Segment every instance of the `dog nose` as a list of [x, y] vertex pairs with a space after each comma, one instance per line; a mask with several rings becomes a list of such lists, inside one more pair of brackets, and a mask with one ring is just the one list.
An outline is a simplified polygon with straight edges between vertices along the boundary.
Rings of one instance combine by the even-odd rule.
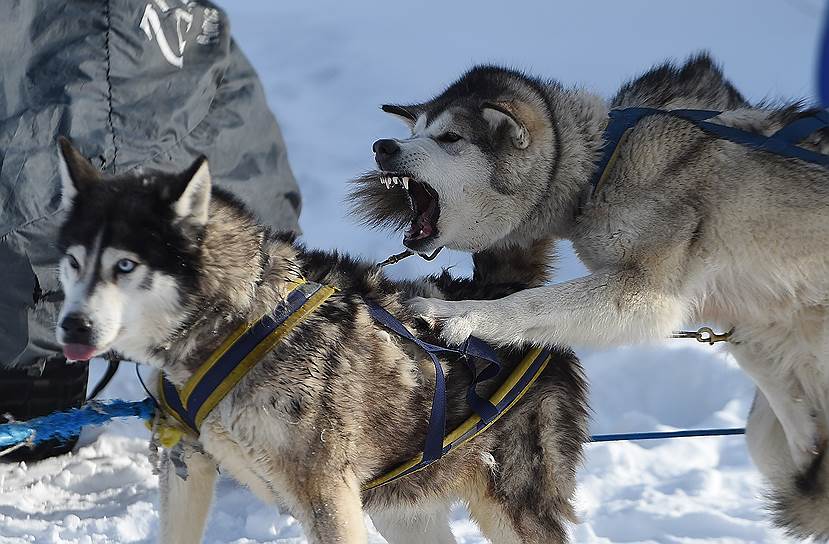
[[91, 335], [92, 327], [92, 322], [87, 316], [77, 313], [73, 313], [65, 316], [59, 325], [65, 334], [65, 341], [73, 343], [77, 343], [88, 344]]
[[375, 154], [375, 158], [378, 163], [383, 159], [391, 157], [399, 152], [400, 150], [399, 144], [394, 140], [390, 139], [382, 139], [375, 141], [372, 147]]

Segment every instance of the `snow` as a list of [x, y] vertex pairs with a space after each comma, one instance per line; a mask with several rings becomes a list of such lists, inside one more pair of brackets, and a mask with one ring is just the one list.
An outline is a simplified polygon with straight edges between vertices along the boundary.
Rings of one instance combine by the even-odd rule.
[[[371, 144], [378, 137], [404, 135], [403, 127], [377, 110], [382, 102], [415, 102], [436, 93], [473, 62], [501, 62], [609, 95], [626, 78], [667, 57], [681, 58], [702, 48], [710, 49], [734, 82], [750, 99], [812, 97], [813, 71], [823, 7], [819, 0], [740, 0], [666, 4], [645, 1], [533, 2], [490, 4], [482, 2], [342, 2], [322, 0], [313, 3], [255, 1], [222, 3], [229, 13], [238, 42], [259, 71], [271, 105], [281, 122], [292, 164], [305, 196], [301, 226], [309, 246], [339, 248], [377, 261], [400, 249], [399, 241], [388, 234], [363, 230], [347, 217], [342, 203], [348, 179], [372, 167]], [[578, 507], [584, 522], [573, 529], [575, 543], [640, 543], [779, 543], [788, 541], [767, 523], [762, 503], [763, 483], [749, 461], [742, 436], [635, 443], [590, 444], [579, 478]], [[0, 464], [0, 543], [139, 543], [155, 541], [158, 532], [157, 483], [147, 457], [147, 432], [139, 421], [126, 421], [86, 432], [76, 452], [34, 464]], [[578, 350], [591, 381], [592, 432], [607, 432], [743, 425], [754, 389], [730, 357], [713, 348], [685, 340], [648, 347], [631, 347], [599, 352]], [[230, 479], [221, 478], [205, 543], [304, 543], [297, 521], [262, 503]], [[457, 273], [469, 272], [468, 257], [445, 251], [435, 264], [410, 259], [395, 266], [393, 274], [407, 278], [452, 265]], [[121, 398], [144, 398], [128, 363], [104, 395]], [[452, 527], [460, 543], [469, 544], [484, 542], [460, 505], [452, 511]], [[557, 279], [567, 279], [585, 272], [564, 243]], [[104, 365], [95, 360], [92, 375], [100, 377]], [[371, 543], [385, 542], [372, 530]]]

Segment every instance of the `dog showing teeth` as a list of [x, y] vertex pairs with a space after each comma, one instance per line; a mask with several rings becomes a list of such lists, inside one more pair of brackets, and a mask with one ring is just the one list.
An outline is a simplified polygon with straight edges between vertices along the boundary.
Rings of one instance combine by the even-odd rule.
[[407, 190], [409, 189], [409, 182], [410, 178], [406, 176], [396, 176], [380, 175], [380, 182], [384, 185], [389, 189], [394, 186], [401, 185]]

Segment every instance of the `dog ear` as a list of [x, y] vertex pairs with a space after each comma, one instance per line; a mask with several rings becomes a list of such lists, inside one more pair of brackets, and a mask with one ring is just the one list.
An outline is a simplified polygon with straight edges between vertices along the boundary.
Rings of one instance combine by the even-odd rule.
[[82, 186], [101, 180], [101, 172], [71, 144], [67, 138], [60, 136], [58, 140], [58, 166], [62, 185], [61, 206], [65, 209], [69, 209], [74, 198]]
[[411, 130], [414, 126], [420, 113], [420, 107], [416, 105], [404, 106], [389, 104], [380, 106], [383, 111], [392, 115], [406, 123]]
[[173, 200], [172, 206], [174, 211], [179, 218], [188, 219], [199, 226], [207, 223], [212, 183], [207, 158], [202, 155], [196, 159], [190, 167], [181, 174], [180, 180], [181, 184], [179, 196]]
[[488, 122], [492, 130], [497, 130], [504, 123], [509, 124], [511, 138], [513, 145], [518, 149], [526, 149], [530, 143], [530, 135], [528, 130], [525, 125], [511, 107], [509, 103], [500, 102], [500, 103], [487, 102], [481, 105], [483, 118]]

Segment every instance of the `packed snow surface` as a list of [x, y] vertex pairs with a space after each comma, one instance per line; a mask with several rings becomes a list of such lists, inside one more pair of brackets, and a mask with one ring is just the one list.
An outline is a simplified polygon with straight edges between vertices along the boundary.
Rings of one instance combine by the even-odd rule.
[[[625, 80], [667, 57], [679, 59], [706, 48], [724, 65], [725, 73], [750, 99], [811, 97], [822, 6], [817, 0], [735, 0], [727, 3], [711, 0], [673, 4], [638, 1], [546, 2], [337, 2], [278, 2], [261, 0], [223, 3], [229, 13], [236, 39], [259, 71], [270, 102], [282, 125], [293, 167], [304, 193], [302, 227], [309, 246], [340, 249], [377, 261], [400, 249], [399, 238], [359, 228], [347, 217], [342, 202], [348, 179], [372, 167], [371, 142], [382, 136], [403, 137], [404, 128], [378, 110], [383, 102], [409, 103], [424, 99], [440, 90], [474, 62], [495, 62], [517, 67], [573, 85], [579, 84], [608, 96]], [[574, 528], [573, 540], [580, 543], [657, 542], [779, 543], [788, 541], [764, 519], [762, 481], [750, 463], [742, 436], [635, 443], [590, 444], [579, 478], [578, 505], [584, 522]], [[122, 422], [86, 433], [75, 453], [33, 464], [0, 464], [0, 543], [138, 543], [155, 541], [158, 530], [157, 483], [147, 456], [148, 433], [139, 421]], [[601, 352], [578, 350], [590, 378], [594, 433], [742, 425], [754, 390], [733, 360], [718, 349], [688, 341], [675, 341], [660, 346], [624, 348]], [[205, 541], [209, 543], [305, 543], [299, 524], [228, 479], [220, 479]], [[434, 264], [411, 259], [397, 265], [392, 274], [409, 278], [451, 265], [458, 274], [469, 273], [469, 258], [446, 251]], [[124, 367], [104, 396], [135, 399], [144, 398], [129, 364]], [[452, 512], [452, 528], [461, 544], [485, 542], [460, 504]], [[585, 272], [565, 243], [560, 259], [558, 279], [569, 279]], [[103, 363], [93, 360], [93, 376], [101, 375]], [[371, 543], [385, 542], [373, 529]]]

